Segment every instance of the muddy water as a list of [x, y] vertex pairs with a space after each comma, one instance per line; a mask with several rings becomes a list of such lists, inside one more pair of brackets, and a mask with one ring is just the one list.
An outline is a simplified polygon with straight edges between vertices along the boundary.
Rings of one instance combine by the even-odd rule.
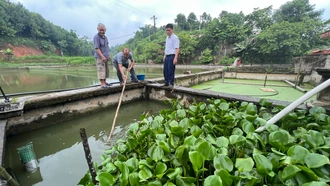
[[[77, 184], [84, 175], [88, 169], [79, 132], [79, 128], [85, 128], [92, 153], [92, 157], [94, 161], [101, 162], [100, 156], [104, 150], [110, 148], [105, 143], [112, 124], [115, 112], [115, 107], [101, 112], [86, 116], [77, 119], [27, 133], [7, 138], [6, 145], [5, 162], [5, 166], [13, 169], [22, 186], [72, 186]], [[117, 122], [112, 142], [121, 137], [129, 124], [138, 120], [142, 112], [152, 109], [152, 114], [155, 115], [162, 109], [169, 106], [158, 102], [141, 101], [125, 105], [122, 105], [117, 119]], [[24, 165], [20, 163], [19, 155], [16, 149], [32, 141], [33, 143], [35, 152], [39, 162], [40, 170], [34, 173], [27, 173], [24, 169]]]
[[[12, 93], [27, 92], [49, 90], [60, 89], [75, 88], [88, 86], [93, 85], [98, 85], [99, 81], [97, 78], [97, 74], [95, 66], [86, 66], [84, 67], [64, 67], [52, 68], [48, 67], [40, 68], [31, 67], [27, 68], [0, 68], [0, 84], [6, 94]], [[136, 67], [136, 74], [146, 74], [145, 78], [148, 79], [160, 77], [163, 77], [163, 72], [162, 68], [154, 68], [142, 66], [140, 67]], [[109, 82], [118, 82], [115, 69], [110, 65], [110, 77], [106, 80]], [[182, 73], [188, 69], [181, 69], [176, 69], [176, 74], [184, 74]], [[190, 69], [194, 73], [203, 71], [203, 69]]]

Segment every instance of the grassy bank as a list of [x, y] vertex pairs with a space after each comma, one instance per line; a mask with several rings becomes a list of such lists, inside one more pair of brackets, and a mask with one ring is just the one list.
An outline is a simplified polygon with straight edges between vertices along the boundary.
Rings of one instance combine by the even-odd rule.
[[0, 60], [0, 67], [7, 67], [28, 66], [40, 66], [69, 65], [92, 65], [96, 62], [93, 56], [87, 56], [89, 57], [83, 56], [70, 57], [52, 56], [42, 55], [40, 56], [29, 56], [21, 57], [10, 60]]

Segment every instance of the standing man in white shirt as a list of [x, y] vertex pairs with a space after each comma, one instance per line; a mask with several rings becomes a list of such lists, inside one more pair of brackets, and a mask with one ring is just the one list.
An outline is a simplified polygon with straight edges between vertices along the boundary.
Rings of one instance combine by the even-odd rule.
[[164, 86], [168, 86], [171, 88], [175, 87], [174, 86], [175, 70], [175, 66], [177, 63], [179, 51], [180, 42], [178, 37], [174, 34], [173, 29], [173, 24], [167, 24], [166, 27], [166, 32], [167, 34], [165, 48], [165, 53], [163, 58], [164, 64], [164, 68], [163, 70], [165, 82]]

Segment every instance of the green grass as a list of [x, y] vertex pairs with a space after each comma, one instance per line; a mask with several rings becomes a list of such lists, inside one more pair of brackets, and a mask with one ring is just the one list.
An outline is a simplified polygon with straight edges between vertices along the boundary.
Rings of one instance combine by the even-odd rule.
[[8, 61], [9, 60], [4, 60], [0, 61], [0, 67], [8, 67], [27, 66], [48, 66], [69, 65], [91, 65], [95, 64], [95, 58], [92, 56], [87, 56], [89, 57], [83, 56], [68, 57], [54, 56], [41, 55], [39, 56], [27, 56], [16, 58], [12, 60]]

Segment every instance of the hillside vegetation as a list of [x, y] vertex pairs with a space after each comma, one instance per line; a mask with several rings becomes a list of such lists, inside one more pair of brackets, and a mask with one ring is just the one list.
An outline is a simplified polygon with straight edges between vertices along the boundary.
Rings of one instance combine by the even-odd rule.
[[91, 43], [89, 42], [87, 37], [79, 37], [76, 32], [72, 30], [68, 31], [44, 19], [40, 14], [28, 11], [21, 3], [13, 3], [9, 1], [0, 0], [0, 48], [3, 48], [10, 44], [14, 46], [18, 46], [22, 45], [41, 49], [46, 54], [60, 54], [62, 51], [65, 56], [85, 56], [92, 55], [93, 47]]
[[[322, 20], [323, 10], [315, 10], [315, 6], [310, 4], [308, 0], [294, 0], [282, 5], [279, 9], [275, 10], [271, 6], [262, 9], [256, 8], [251, 14], [245, 15], [242, 12], [238, 13], [233, 13], [225, 11], [220, 12], [218, 17], [212, 18], [206, 11], [199, 19], [193, 11], [186, 17], [183, 13], [178, 14], [174, 20], [175, 24], [175, 33], [180, 37], [180, 56], [179, 63], [220, 63], [225, 64], [232, 63], [236, 57], [240, 57], [246, 63], [291, 63], [293, 57], [303, 55], [316, 48], [322, 48], [330, 45], [329, 39], [321, 39], [320, 34], [329, 29], [329, 20]], [[134, 37], [118, 48], [118, 51], [125, 47], [129, 47], [134, 53], [138, 62], [147, 62], [148, 59], [154, 62], [161, 62], [163, 56], [164, 44], [166, 35], [164, 26], [156, 28], [150, 25], [146, 25], [138, 30]]]

